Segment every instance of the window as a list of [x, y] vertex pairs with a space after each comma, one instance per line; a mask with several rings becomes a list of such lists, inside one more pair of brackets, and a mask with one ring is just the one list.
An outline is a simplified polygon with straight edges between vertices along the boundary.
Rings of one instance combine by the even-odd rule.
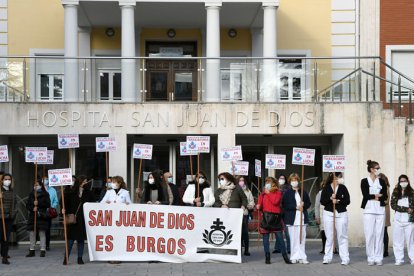
[[[414, 59], [414, 45], [393, 45], [386, 47], [386, 62], [394, 68], [409, 78], [414, 79], [414, 73], [413, 69]], [[393, 99], [398, 99], [398, 79], [399, 75], [391, 70], [387, 68], [387, 79], [392, 81], [396, 85], [389, 84], [388, 82], [387, 87], [386, 100], [389, 101], [390, 99], [390, 91], [392, 90]], [[408, 101], [410, 92], [413, 93], [414, 83], [402, 77], [401, 80], [401, 99]], [[414, 94], [412, 94], [413, 99], [414, 98]]]
[[285, 101], [297, 101], [304, 100], [305, 84], [305, 73], [303, 61], [301, 58], [296, 58], [292, 59], [279, 59], [279, 68], [280, 100]]
[[55, 74], [41, 74], [39, 75], [40, 81], [40, 99], [49, 101], [54, 100], [63, 100], [63, 75], [59, 74], [53, 75]]
[[121, 72], [116, 70], [100, 70], [99, 73], [99, 80], [98, 85], [99, 83], [100, 100], [121, 100]]

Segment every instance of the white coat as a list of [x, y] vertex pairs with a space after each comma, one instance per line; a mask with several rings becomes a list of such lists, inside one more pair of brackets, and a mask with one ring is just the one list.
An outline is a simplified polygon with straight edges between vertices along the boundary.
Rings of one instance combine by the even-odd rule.
[[[189, 204], [194, 205], [195, 193], [196, 188], [195, 185], [197, 184], [189, 184], [183, 196], [183, 202]], [[215, 199], [214, 194], [211, 188], [212, 187], [207, 187], [202, 190], [204, 199], [203, 204], [204, 202], [204, 207], [210, 207], [214, 205]]]
[[123, 203], [130, 204], [132, 203], [130, 197], [129, 192], [126, 190], [121, 188], [118, 193], [114, 192], [116, 191], [112, 189], [111, 190], [107, 190], [105, 195], [103, 199], [102, 198], [101, 203], [107, 203], [108, 201], [111, 203]]

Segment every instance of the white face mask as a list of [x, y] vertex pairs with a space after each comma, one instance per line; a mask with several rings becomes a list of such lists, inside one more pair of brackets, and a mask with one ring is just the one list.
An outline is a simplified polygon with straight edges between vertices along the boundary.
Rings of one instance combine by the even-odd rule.
[[204, 178], [199, 178], [199, 183], [202, 184], [206, 181], [205, 180]]
[[43, 181], [45, 186], [48, 186], [49, 184], [49, 180], [48, 179], [44, 179]]
[[378, 170], [374, 170], [376, 171], [374, 172], [376, 176], [380, 176], [378, 175], [382, 172], [381, 171], [380, 169], [376, 169]]
[[271, 187], [271, 184], [270, 183], [266, 183], [265, 185], [265, 189], [268, 191], [270, 191]]
[[112, 187], [112, 183], [111, 182], [107, 182], [106, 185], [106, 187], [111, 189]]
[[11, 180], [5, 180], [4, 179], [3, 184], [5, 187], [10, 187], [11, 183]]
[[343, 186], [344, 182], [344, 178], [338, 178], [337, 181], [338, 184], [342, 184]]
[[408, 182], [400, 182], [400, 186], [404, 189], [408, 186]]
[[293, 188], [294, 188], [298, 187], [298, 183], [299, 185], [298, 181], [291, 181], [291, 184]]
[[227, 180], [223, 179], [224, 180], [220, 180], [220, 184], [221, 186], [225, 186], [227, 184]]
[[153, 183], [154, 185], [154, 181], [155, 182], [153, 178], [149, 179], [148, 178], [148, 183], [152, 185]]
[[173, 183], [173, 177], [168, 177], [167, 181], [168, 179], [168, 183]]
[[278, 183], [279, 181], [279, 185], [284, 185], [285, 183], [285, 179], [279, 179]]
[[112, 189], [118, 189], [119, 188], [119, 184], [115, 183], [112, 182], [111, 185]]

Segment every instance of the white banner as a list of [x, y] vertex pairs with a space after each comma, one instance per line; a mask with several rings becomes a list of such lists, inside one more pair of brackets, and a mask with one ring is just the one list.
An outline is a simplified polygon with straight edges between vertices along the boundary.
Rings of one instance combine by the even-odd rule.
[[89, 255], [90, 261], [157, 261], [174, 263], [195, 262], [228, 262], [241, 263], [241, 229], [243, 213], [242, 209], [214, 208], [200, 208], [181, 206], [173, 206], [138, 204], [115, 204], [85, 203], [83, 208], [88, 242]]
[[39, 163], [48, 161], [47, 160], [47, 147], [26, 147], [25, 150], [25, 162], [33, 163], [34, 162]]
[[292, 160], [292, 164], [310, 166], [314, 166], [315, 153], [315, 149], [297, 148], [293, 148]]
[[38, 164], [47, 165], [53, 165], [54, 163], [54, 150], [47, 150], [47, 160], [44, 162], [38, 162]]
[[265, 167], [266, 169], [285, 170], [286, 168], [286, 155], [276, 154], [266, 154], [266, 158]]
[[72, 171], [71, 167], [66, 169], [60, 169], [48, 170], [48, 174], [49, 184], [51, 186], [59, 186], [72, 185]]
[[220, 154], [222, 162], [223, 161], [235, 161], [242, 160], [242, 153], [241, 146], [236, 146], [234, 147], [222, 148]]
[[180, 142], [180, 156], [184, 156], [197, 155], [197, 153], [193, 151], [189, 151], [187, 147], [187, 142]]
[[79, 148], [80, 146], [79, 139], [79, 135], [77, 134], [58, 134], [58, 148], [60, 149]]
[[9, 162], [8, 150], [8, 146], [6, 145], [1, 145], [0, 148], [0, 162]]
[[261, 177], [262, 173], [261, 160], [259, 160], [255, 159], [255, 176], [257, 177]]
[[343, 155], [323, 155], [323, 172], [344, 172], [345, 170], [345, 156]]
[[117, 150], [117, 146], [115, 138], [105, 137], [96, 137], [96, 152], [104, 152], [115, 151]]
[[230, 168], [228, 172], [232, 174], [233, 174], [233, 163], [234, 165], [234, 175], [248, 176], [249, 168], [249, 162], [247, 161], [236, 161], [230, 163]]
[[145, 159], [150, 160], [152, 159], [153, 145], [145, 144], [134, 144], [133, 147], [133, 158], [140, 159]]
[[209, 153], [210, 151], [210, 136], [187, 136], [186, 138], [187, 146], [187, 150], [191, 153]]

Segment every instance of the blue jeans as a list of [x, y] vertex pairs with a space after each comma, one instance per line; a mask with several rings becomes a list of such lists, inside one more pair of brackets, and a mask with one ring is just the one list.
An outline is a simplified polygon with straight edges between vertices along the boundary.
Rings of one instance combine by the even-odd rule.
[[266, 253], [270, 253], [270, 242], [269, 244], [270, 234], [268, 233], [264, 234], [263, 235], [263, 242], [264, 252]]
[[290, 239], [288, 230], [286, 225], [285, 224], [284, 234], [285, 232], [286, 242], [286, 247], [283, 237], [283, 232], [277, 232], [276, 235], [276, 240], [274, 249], [279, 251], [283, 253], [287, 252], [290, 253]]
[[[78, 240], [77, 243], [78, 254], [78, 258], [82, 258], [84, 249], [84, 240]], [[72, 250], [72, 248], [75, 242], [75, 240], [68, 240], [68, 255], [70, 255]]]

